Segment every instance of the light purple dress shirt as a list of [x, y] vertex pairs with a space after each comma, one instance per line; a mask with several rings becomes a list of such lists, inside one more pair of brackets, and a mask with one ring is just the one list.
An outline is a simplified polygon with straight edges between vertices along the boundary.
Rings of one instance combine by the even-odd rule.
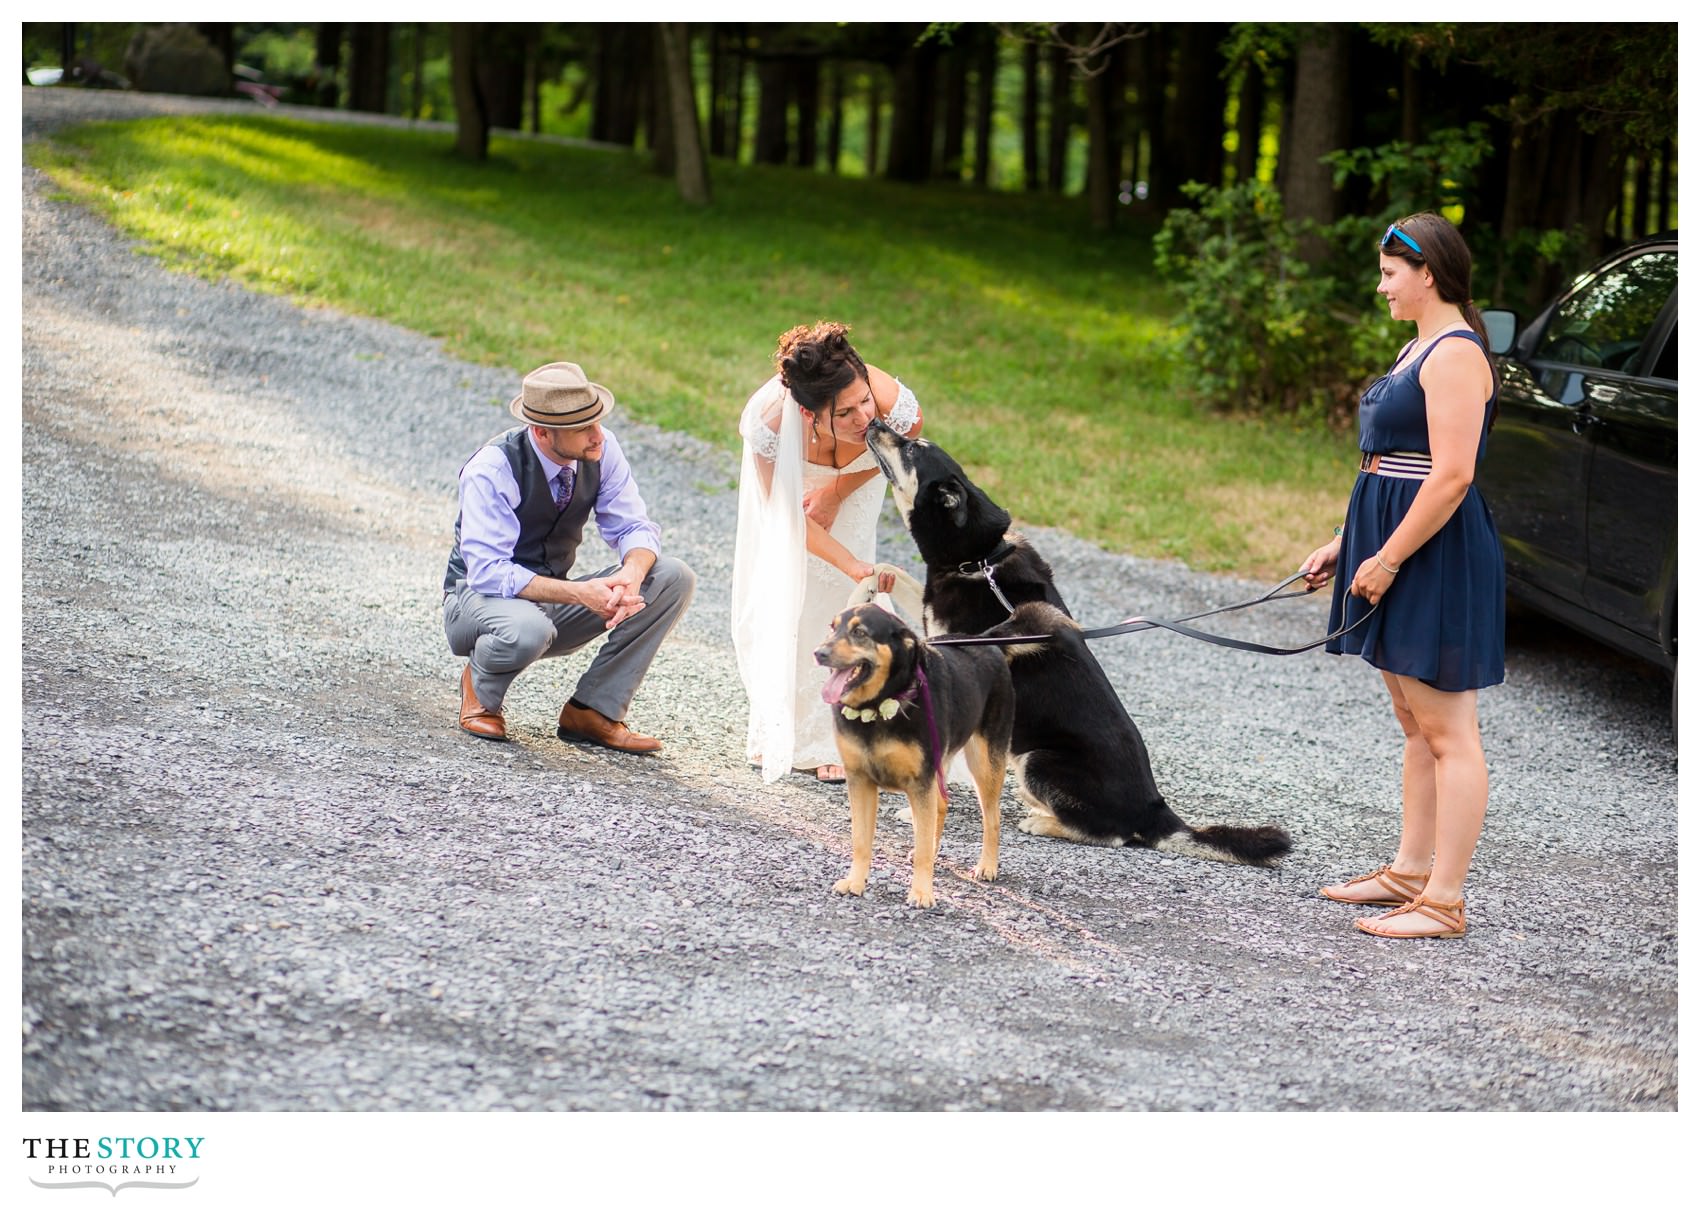
[[[515, 598], [536, 574], [511, 560], [520, 529], [517, 513], [521, 492], [503, 451], [487, 444], [472, 456], [460, 473], [461, 532], [460, 543], [470, 589], [485, 596]], [[600, 469], [601, 477], [594, 509], [597, 528], [622, 561], [632, 549], [644, 548], [661, 553], [659, 529], [651, 522], [628, 463], [613, 433], [605, 430]], [[552, 483], [562, 466], [541, 450], [529, 430], [526, 437]]]

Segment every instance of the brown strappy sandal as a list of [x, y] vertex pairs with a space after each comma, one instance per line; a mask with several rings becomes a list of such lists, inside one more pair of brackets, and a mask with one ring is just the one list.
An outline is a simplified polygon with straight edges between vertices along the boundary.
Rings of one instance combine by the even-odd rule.
[[[1453, 903], [1429, 901], [1420, 893], [1409, 902], [1373, 919], [1361, 919], [1354, 922], [1358, 929], [1379, 937], [1400, 939], [1411, 938], [1458, 938], [1465, 934], [1465, 904], [1463, 899]], [[1440, 930], [1415, 933], [1395, 932], [1379, 928], [1386, 919], [1416, 911], [1440, 926]]]
[[1425, 888], [1429, 873], [1404, 874], [1393, 871], [1390, 865], [1384, 865], [1369, 874], [1352, 878], [1342, 883], [1346, 886], [1372, 880], [1379, 880], [1384, 887], [1392, 891], [1395, 896], [1376, 899], [1358, 899], [1336, 896], [1328, 892], [1326, 887], [1318, 891], [1320, 895], [1331, 900], [1354, 905], [1369, 905], [1402, 906], [1419, 896]]

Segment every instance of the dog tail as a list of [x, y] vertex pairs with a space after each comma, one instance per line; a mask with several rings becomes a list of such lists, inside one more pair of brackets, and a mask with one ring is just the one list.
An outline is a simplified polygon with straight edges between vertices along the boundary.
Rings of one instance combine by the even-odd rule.
[[1156, 850], [1216, 861], [1266, 867], [1275, 866], [1291, 849], [1291, 839], [1285, 831], [1274, 825], [1252, 826], [1214, 825], [1196, 828], [1179, 823], [1179, 829], [1153, 844]]
[[[1065, 613], [1045, 601], [1031, 601], [1019, 604], [1008, 619], [984, 632], [984, 636], [1010, 636], [1038, 635], [1053, 637], [1061, 630], [1071, 628], [1079, 632], [1081, 626]], [[1012, 665], [1019, 659], [1046, 653], [1053, 643], [1050, 638], [1026, 643], [1007, 644], [1001, 647], [1006, 661]]]

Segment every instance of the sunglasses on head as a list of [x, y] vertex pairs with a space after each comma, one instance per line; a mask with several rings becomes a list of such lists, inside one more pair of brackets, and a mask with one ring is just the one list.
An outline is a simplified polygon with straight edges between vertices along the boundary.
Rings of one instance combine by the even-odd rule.
[[1401, 241], [1420, 257], [1424, 255], [1420, 246], [1395, 223], [1389, 225], [1379, 243], [1381, 248], [1386, 249], [1395, 238]]

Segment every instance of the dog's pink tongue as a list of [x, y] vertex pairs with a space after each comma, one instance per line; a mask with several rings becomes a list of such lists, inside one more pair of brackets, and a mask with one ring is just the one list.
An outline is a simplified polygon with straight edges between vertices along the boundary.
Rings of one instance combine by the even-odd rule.
[[854, 666], [843, 669], [833, 670], [821, 691], [821, 696], [826, 703], [834, 705], [839, 704], [854, 674]]

